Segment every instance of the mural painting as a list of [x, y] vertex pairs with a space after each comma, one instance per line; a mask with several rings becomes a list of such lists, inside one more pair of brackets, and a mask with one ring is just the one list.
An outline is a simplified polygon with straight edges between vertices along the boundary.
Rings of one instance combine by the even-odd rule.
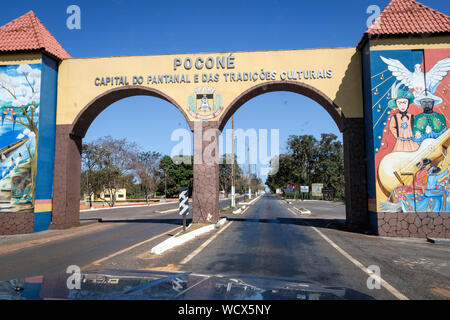
[[450, 143], [450, 93], [450, 50], [446, 49], [425, 50], [376, 51], [371, 53], [372, 108], [377, 196], [377, 211], [382, 212], [450, 212], [450, 154], [448, 154]]
[[0, 129], [0, 212], [33, 212], [34, 203], [38, 140], [41, 76], [41, 64], [23, 65], [14, 65], [0, 66], [0, 114], [1, 118]]

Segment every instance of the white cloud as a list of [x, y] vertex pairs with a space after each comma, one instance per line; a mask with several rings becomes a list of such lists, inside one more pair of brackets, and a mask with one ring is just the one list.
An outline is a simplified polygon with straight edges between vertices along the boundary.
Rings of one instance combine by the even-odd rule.
[[9, 82], [9, 77], [8, 75], [4, 73], [0, 73], [0, 82], [1, 82], [5, 85], [7, 85]]
[[33, 69], [30, 74], [30, 77], [34, 79], [40, 79], [41, 75], [41, 71], [38, 69]]
[[39, 103], [40, 101], [40, 93], [36, 93], [31, 97], [31, 101]]
[[21, 65], [17, 68], [17, 72], [20, 73], [24, 73], [28, 74], [28, 73], [32, 72], [32, 68], [27, 64], [23, 64], [25, 65]]

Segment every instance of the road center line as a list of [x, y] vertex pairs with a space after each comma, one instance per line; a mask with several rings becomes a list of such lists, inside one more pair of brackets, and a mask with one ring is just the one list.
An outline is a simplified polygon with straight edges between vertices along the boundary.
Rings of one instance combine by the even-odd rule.
[[178, 226], [178, 227], [172, 229], [164, 232], [151, 238], [131, 246], [122, 250], [116, 252], [101, 259], [95, 261], [81, 268], [83, 270], [90, 266], [99, 264], [107, 260], [116, 256], [124, 253], [142, 245], [149, 242], [161, 237], [167, 234], [167, 233], [171, 233], [177, 230], [182, 228], [182, 226]]
[[180, 264], [185, 264], [187, 263], [197, 255], [207, 246], [221, 233], [227, 229], [233, 222], [232, 220], [231, 222], [230, 222], [220, 230], [213, 236], [202, 244], [202, 245], [195, 250], [181, 261]]
[[346, 258], [349, 260], [360, 269], [367, 274], [380, 281], [383, 287], [384, 287], [393, 295], [400, 300], [409, 300], [408, 298], [397, 290], [391, 285], [383, 279], [372, 273], [368, 271], [366, 267], [341, 248], [335, 243], [316, 228], [310, 225], [312, 228], [314, 230], [326, 241], [334, 248]]

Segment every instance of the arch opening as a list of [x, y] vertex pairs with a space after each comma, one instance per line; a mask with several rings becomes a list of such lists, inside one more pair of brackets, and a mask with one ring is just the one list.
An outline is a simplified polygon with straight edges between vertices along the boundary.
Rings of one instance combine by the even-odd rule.
[[134, 96], [150, 96], [158, 98], [168, 102], [180, 111], [183, 115], [191, 131], [193, 130], [193, 126], [187, 115], [181, 107], [177, 103], [177, 102], [167, 95], [156, 89], [139, 86], [123, 86], [125, 87], [115, 88], [110, 90], [96, 97], [87, 105], [81, 111], [73, 122], [70, 134], [74, 137], [80, 138], [84, 138], [91, 124], [97, 117], [100, 113], [112, 104], [123, 99]]
[[247, 90], [238, 96], [235, 100], [231, 102], [225, 113], [219, 118], [219, 130], [222, 131], [228, 121], [237, 110], [248, 101], [255, 97], [265, 93], [281, 91], [297, 93], [310, 98], [319, 104], [328, 112], [335, 122], [341, 132], [344, 132], [345, 128], [345, 117], [341, 109], [328, 97], [324, 93], [309, 85], [300, 82], [288, 81], [274, 81], [274, 82], [259, 84]]
[[[66, 125], [56, 125], [55, 155], [53, 213], [50, 229], [63, 229], [78, 226], [80, 217], [80, 205], [82, 145], [88, 131], [92, 124], [102, 112], [113, 104], [127, 98], [139, 96], [147, 96], [157, 98], [167, 102], [180, 111], [183, 117], [178, 117], [177, 123], [184, 128], [188, 127], [192, 131], [193, 126], [181, 107], [170, 97], [163, 93], [155, 89], [136, 86], [129, 86], [110, 90], [96, 97], [83, 108], [78, 114], [72, 124]], [[182, 122], [181, 118], [185, 118], [187, 126]]]
[[365, 230], [368, 225], [366, 188], [365, 145], [365, 135], [364, 122], [363, 118], [346, 118], [341, 108], [322, 92], [313, 87], [303, 83], [290, 81], [278, 81], [257, 85], [245, 91], [232, 101], [217, 123], [218, 129], [222, 132], [230, 119], [235, 112], [248, 101], [263, 94], [273, 92], [290, 92], [299, 94], [308, 97], [324, 108], [331, 117], [339, 130], [342, 134], [344, 158], [344, 170], [345, 188], [344, 192], [345, 202], [345, 217], [348, 228], [352, 230]]

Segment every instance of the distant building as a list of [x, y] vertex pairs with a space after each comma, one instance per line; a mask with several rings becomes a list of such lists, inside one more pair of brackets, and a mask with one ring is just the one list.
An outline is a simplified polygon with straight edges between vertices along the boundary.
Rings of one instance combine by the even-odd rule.
[[[110, 201], [111, 199], [110, 191], [106, 190], [105, 191], [99, 194], [91, 195], [91, 200], [89, 201], [95, 202], [106, 201]], [[117, 189], [115, 193], [114, 192], [115, 200], [118, 202], [122, 201], [126, 201], [126, 190], [127, 189], [123, 188], [121, 189]], [[88, 196], [85, 194], [84, 198], [87, 203], [89, 200]]]

